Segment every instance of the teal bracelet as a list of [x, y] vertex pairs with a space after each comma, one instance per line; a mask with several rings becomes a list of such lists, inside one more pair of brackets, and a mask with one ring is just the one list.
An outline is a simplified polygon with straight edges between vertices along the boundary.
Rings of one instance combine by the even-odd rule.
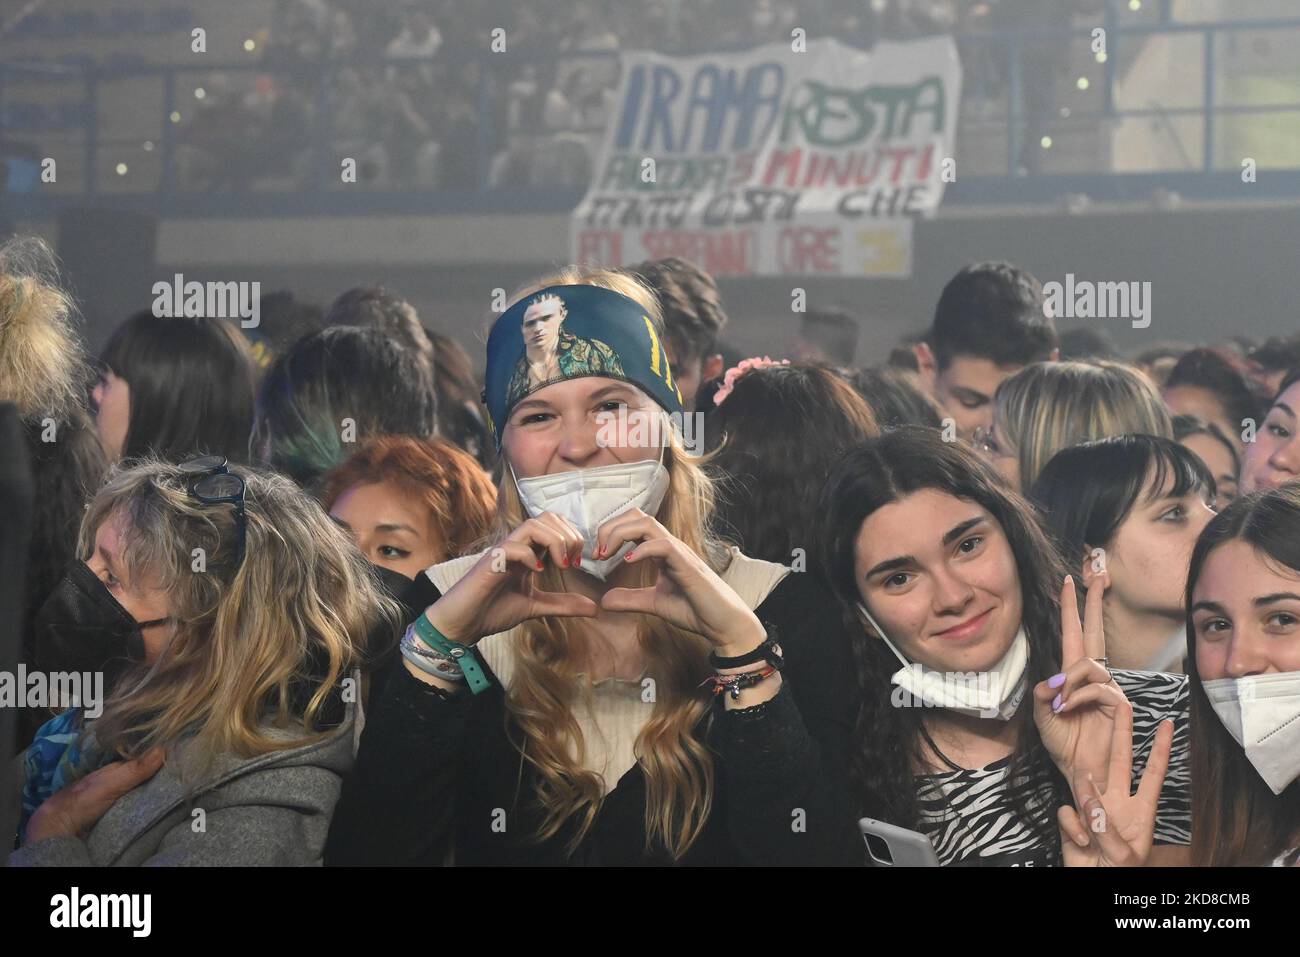
[[449, 657], [461, 668], [469, 688], [476, 695], [490, 688], [490, 683], [485, 674], [473, 648], [452, 641], [438, 631], [429, 621], [426, 615], [422, 613], [416, 620], [414, 626], [416, 635], [426, 644], [436, 651]]

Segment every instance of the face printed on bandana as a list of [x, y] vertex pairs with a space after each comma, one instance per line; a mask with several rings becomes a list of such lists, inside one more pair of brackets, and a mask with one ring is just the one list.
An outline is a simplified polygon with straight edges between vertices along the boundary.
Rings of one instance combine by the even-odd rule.
[[665, 412], [681, 414], [683, 399], [653, 316], [653, 308], [612, 290], [592, 285], [554, 285], [539, 290], [516, 300], [493, 326], [488, 342], [483, 401], [487, 409], [487, 423], [499, 450], [511, 411], [525, 398], [558, 382], [589, 377], [614, 379], [638, 386]]
[[581, 337], [564, 331], [561, 326], [568, 314], [561, 296], [543, 293], [532, 300], [525, 311], [520, 325], [525, 351], [518, 361], [508, 390], [512, 401], [545, 384], [567, 378], [604, 372], [619, 376], [624, 374], [620, 358], [608, 344], [597, 339]]
[[563, 302], [559, 297], [543, 297], [529, 306], [524, 315], [522, 325], [522, 333], [529, 359], [533, 362], [542, 361], [554, 355], [559, 339], [560, 329], [565, 313]]

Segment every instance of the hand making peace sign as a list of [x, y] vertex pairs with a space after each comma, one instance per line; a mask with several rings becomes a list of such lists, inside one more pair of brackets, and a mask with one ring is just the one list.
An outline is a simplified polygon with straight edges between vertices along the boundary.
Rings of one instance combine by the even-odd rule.
[[1114, 727], [1118, 710], [1129, 705], [1127, 700], [1103, 663], [1106, 653], [1103, 625], [1103, 597], [1108, 578], [1103, 572], [1091, 583], [1086, 597], [1084, 623], [1080, 625], [1075, 586], [1072, 576], [1065, 577], [1060, 600], [1062, 671], [1034, 687], [1034, 716], [1042, 742], [1078, 797], [1089, 774], [1102, 793], [1106, 793]]
[[1063, 861], [1066, 866], [1141, 866], [1145, 864], [1153, 843], [1159, 799], [1169, 764], [1174, 728], [1172, 721], [1164, 720], [1159, 727], [1136, 793], [1130, 795], [1132, 768], [1132, 707], [1126, 700], [1117, 711], [1113, 727], [1108, 791], [1102, 795], [1090, 776], [1076, 792], [1080, 810], [1065, 805], [1058, 809]]

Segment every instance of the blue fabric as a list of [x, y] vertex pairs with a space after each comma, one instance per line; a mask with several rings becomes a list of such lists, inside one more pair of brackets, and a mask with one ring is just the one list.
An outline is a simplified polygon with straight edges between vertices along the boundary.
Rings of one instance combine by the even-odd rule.
[[24, 835], [29, 820], [39, 806], [53, 794], [70, 782], [72, 773], [82, 757], [78, 741], [84, 728], [82, 709], [74, 708], [63, 712], [48, 721], [39, 728], [25, 755], [26, 780], [21, 798], [22, 812], [18, 828], [19, 836]]
[[[550, 286], [516, 302], [494, 325], [487, 344], [487, 361], [483, 399], [489, 413], [488, 424], [499, 450], [501, 442], [501, 431], [513, 407], [528, 394], [554, 382], [587, 376], [602, 376], [635, 383], [670, 413], [682, 413], [681, 396], [657, 333], [643, 307], [635, 301], [611, 290], [589, 285]], [[531, 356], [525, 338], [539, 321], [549, 327], [542, 332], [547, 341], [534, 344]]]

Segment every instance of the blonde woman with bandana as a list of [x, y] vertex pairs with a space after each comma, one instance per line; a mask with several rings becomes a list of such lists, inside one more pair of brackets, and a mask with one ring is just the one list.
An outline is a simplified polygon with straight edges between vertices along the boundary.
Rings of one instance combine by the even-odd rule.
[[[750, 797], [729, 786], [728, 755], [713, 748], [716, 728], [750, 705], [754, 687], [787, 679], [809, 706], [809, 730], [838, 755], [852, 718], [838, 713], [824, 690], [845, 659], [807, 626], [801, 578], [782, 565], [750, 559], [707, 533], [714, 495], [704, 472], [662, 420], [682, 407], [661, 342], [659, 312], [649, 291], [624, 273], [572, 269], [526, 288], [494, 326], [488, 345], [485, 400], [503, 461], [494, 541], [484, 551], [426, 569], [405, 597], [414, 618], [393, 666], [381, 672], [354, 774], [346, 786], [331, 833], [327, 862], [389, 864], [730, 864], [744, 859], [726, 825], [730, 802]], [[562, 303], [566, 333], [607, 346], [610, 358], [524, 392], [510, 386], [526, 350], [522, 331], [531, 302]]]

